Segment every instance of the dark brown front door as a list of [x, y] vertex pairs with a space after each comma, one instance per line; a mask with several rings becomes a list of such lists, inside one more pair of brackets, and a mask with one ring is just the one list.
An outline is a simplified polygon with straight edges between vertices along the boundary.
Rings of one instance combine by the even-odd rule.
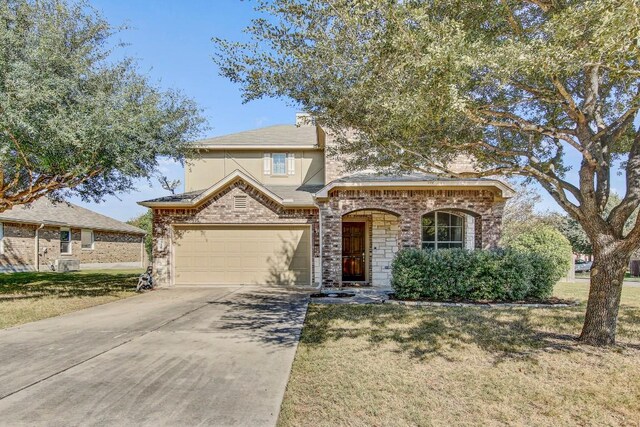
[[343, 281], [365, 281], [365, 222], [343, 222], [342, 229], [342, 266], [343, 270], [342, 277]]

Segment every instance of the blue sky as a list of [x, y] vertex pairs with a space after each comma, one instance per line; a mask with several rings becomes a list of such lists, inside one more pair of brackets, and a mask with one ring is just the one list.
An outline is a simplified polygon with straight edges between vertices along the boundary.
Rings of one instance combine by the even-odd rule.
[[[293, 123], [296, 109], [282, 100], [268, 99], [242, 104], [240, 91], [238, 86], [219, 76], [216, 68], [211, 59], [213, 52], [212, 37], [221, 37], [234, 40], [242, 40], [246, 38], [242, 31], [255, 15], [253, 8], [254, 2], [235, 0], [91, 0], [93, 4], [112, 25], [126, 25], [131, 28], [117, 35], [117, 40], [128, 44], [120, 53], [137, 59], [142, 72], [146, 73], [162, 87], [179, 89], [199, 103], [208, 122], [209, 129], [203, 137], [221, 135], [274, 124]], [[136, 191], [107, 198], [101, 204], [85, 203], [77, 199], [71, 201], [120, 220], [126, 220], [145, 212], [145, 208], [137, 205], [137, 201], [163, 196], [168, 193], [156, 182], [140, 181]], [[184, 171], [181, 165], [161, 160], [161, 172], [173, 179], [184, 180]], [[539, 211], [560, 210], [551, 197], [541, 189], [543, 199], [538, 207]], [[625, 191], [624, 178], [614, 173], [612, 177], [613, 189], [619, 193]]]
[[[239, 87], [218, 75], [217, 69], [212, 60], [213, 48], [211, 38], [215, 36], [239, 40], [245, 37], [242, 32], [254, 15], [252, 2], [236, 0], [91, 0], [92, 5], [113, 25], [127, 25], [131, 28], [119, 34], [116, 39], [129, 44], [122, 50], [122, 54], [138, 59], [141, 71], [147, 74], [162, 87], [180, 89], [188, 96], [196, 100], [208, 121], [209, 128], [203, 137], [221, 135], [268, 125], [294, 122], [296, 109], [281, 100], [262, 100], [243, 105]], [[126, 220], [144, 212], [146, 208], [136, 205], [137, 201], [163, 196], [168, 193], [156, 182], [140, 181], [136, 191], [116, 197], [109, 197], [99, 204], [83, 202], [73, 197], [72, 202], [120, 220]], [[181, 165], [166, 161], [161, 161], [162, 172], [171, 178], [183, 180], [184, 171]]]

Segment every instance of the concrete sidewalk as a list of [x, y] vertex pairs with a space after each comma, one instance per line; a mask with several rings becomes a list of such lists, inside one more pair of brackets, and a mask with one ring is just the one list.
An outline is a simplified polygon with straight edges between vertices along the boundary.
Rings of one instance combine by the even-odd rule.
[[36, 425], [59, 426], [90, 425], [183, 425], [258, 426], [275, 425], [306, 311], [307, 298], [305, 294], [285, 290], [258, 288], [227, 288], [213, 287], [162, 290], [66, 315], [0, 331], [0, 425]]

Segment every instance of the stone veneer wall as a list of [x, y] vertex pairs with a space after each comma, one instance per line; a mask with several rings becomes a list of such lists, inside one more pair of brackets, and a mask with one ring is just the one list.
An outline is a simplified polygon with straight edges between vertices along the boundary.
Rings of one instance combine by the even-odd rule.
[[0, 256], [0, 271], [19, 271], [29, 269], [33, 269], [33, 265], [35, 253], [34, 243], [35, 237], [35, 226], [23, 224], [9, 223], [4, 222], [4, 227], [3, 252]]
[[[72, 228], [72, 254], [60, 254], [59, 228], [46, 226], [38, 231], [39, 245], [40, 271], [47, 271], [55, 259], [62, 258], [79, 259], [82, 264], [89, 263], [98, 263], [102, 264], [132, 262], [139, 262], [143, 261], [142, 242], [143, 236], [132, 234], [94, 230], [94, 249], [81, 249], [81, 230]], [[37, 226], [32, 224], [18, 224], [4, 222], [4, 254], [0, 255], [0, 271], [35, 270], [35, 235]]]
[[72, 229], [72, 254], [68, 257], [79, 259], [82, 264], [87, 263], [118, 263], [141, 262], [143, 257], [142, 241], [143, 236], [133, 234], [94, 230], [94, 245], [93, 249], [85, 249], [81, 248], [81, 229]]
[[447, 209], [456, 209], [475, 215], [476, 247], [492, 248], [497, 246], [499, 241], [503, 210], [505, 201], [489, 190], [462, 189], [458, 190], [386, 190], [361, 188], [359, 189], [336, 189], [330, 193], [328, 200], [320, 202], [320, 216], [322, 223], [322, 281], [324, 286], [341, 285], [341, 263], [342, 217], [346, 214], [362, 210], [383, 210], [398, 217], [400, 247], [421, 247], [421, 216], [434, 210]]
[[343, 220], [364, 220], [369, 224], [368, 231], [368, 280], [371, 285], [375, 287], [389, 287], [391, 282], [391, 264], [399, 248], [399, 233], [400, 229], [398, 216], [380, 211], [366, 210], [364, 211], [358, 211], [344, 217]]
[[[285, 208], [265, 196], [260, 192], [250, 185], [239, 179], [198, 207], [191, 209], [154, 209], [153, 230], [153, 240], [154, 272], [157, 283], [161, 286], [167, 286], [171, 284], [171, 252], [172, 224], [312, 224], [312, 250], [314, 261], [311, 266], [312, 270], [316, 264], [315, 260], [319, 255], [319, 246], [318, 213], [316, 209]], [[235, 195], [248, 195], [247, 208], [243, 210], [234, 210], [233, 203]], [[317, 274], [313, 270], [314, 282]]]

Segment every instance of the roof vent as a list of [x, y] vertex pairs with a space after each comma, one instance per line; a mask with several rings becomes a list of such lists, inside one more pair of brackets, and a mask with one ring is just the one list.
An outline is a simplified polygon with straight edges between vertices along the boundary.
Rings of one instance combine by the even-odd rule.
[[245, 196], [234, 196], [234, 210], [246, 210], [247, 206], [247, 197]]
[[300, 127], [307, 126], [312, 126], [315, 124], [313, 119], [309, 113], [299, 112], [300, 113], [296, 113], [296, 126]]

